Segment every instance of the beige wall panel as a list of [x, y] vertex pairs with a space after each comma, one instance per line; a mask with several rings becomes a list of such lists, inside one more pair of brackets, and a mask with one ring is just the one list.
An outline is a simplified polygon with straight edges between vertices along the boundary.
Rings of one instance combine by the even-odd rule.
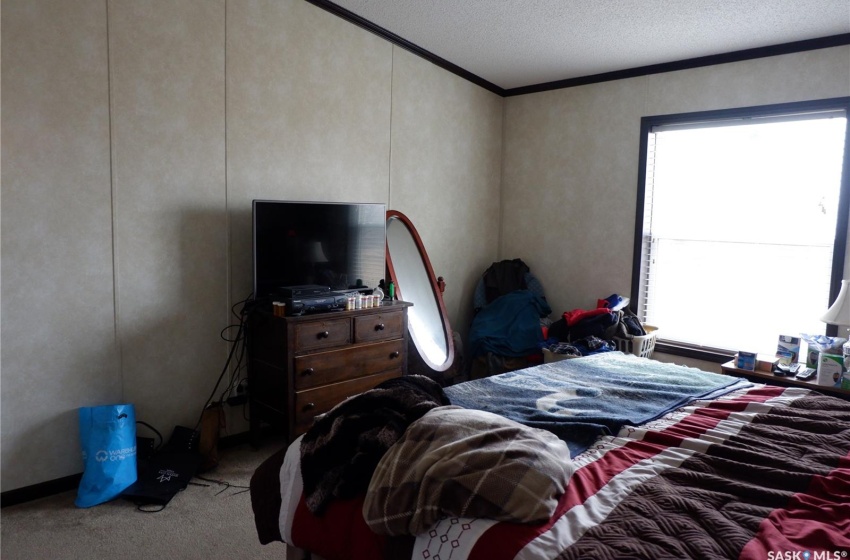
[[138, 2], [134, 0], [116, 0], [110, 3], [110, 62], [112, 102], [115, 228], [119, 334], [121, 341], [125, 399], [136, 404], [137, 417], [156, 426], [167, 438], [176, 424], [193, 427], [224, 363], [227, 347], [218, 334], [230, 319], [227, 298], [224, 87], [225, 1]]
[[638, 164], [640, 118], [644, 116], [806, 100], [850, 95], [850, 47], [840, 47], [578, 87], [506, 99], [505, 151], [503, 177], [503, 256], [512, 257], [514, 252], [523, 251], [531, 268], [541, 276], [555, 316], [569, 309], [593, 307], [597, 298], [615, 292], [627, 295], [630, 290]]
[[251, 200], [255, 199], [306, 200], [350, 202], [387, 202], [389, 183], [390, 90], [392, 55], [391, 44], [325, 11], [300, 0], [261, 0], [228, 3], [227, 60], [227, 147], [228, 201], [231, 241], [232, 300], [243, 300], [252, 290]]
[[639, 108], [634, 102], [640, 95], [642, 81], [638, 79], [593, 85], [507, 99], [503, 187], [503, 231], [502, 254], [504, 258], [522, 258], [543, 284], [555, 318], [568, 309], [595, 307], [596, 299], [614, 293], [629, 294], [634, 216], [636, 164], [639, 147]]
[[760, 105], [845, 96], [850, 92], [850, 46], [845, 46], [792, 54], [656, 75], [644, 78], [646, 85], [642, 115], [656, 115]]
[[3, 116], [2, 175], [2, 469], [2, 491], [6, 491], [82, 472], [79, 447], [77, 407], [114, 403], [121, 398], [121, 382], [114, 326], [110, 188], [106, 8], [102, 1], [59, 2], [24, 0], [3, 1], [2, 28], [2, 112]]
[[424, 243], [436, 275], [444, 277], [448, 285], [444, 297], [452, 326], [465, 337], [471, 320], [473, 291], [485, 268], [498, 258], [499, 198], [503, 99], [400, 48], [395, 48], [393, 68], [391, 207], [404, 213], [412, 220]]

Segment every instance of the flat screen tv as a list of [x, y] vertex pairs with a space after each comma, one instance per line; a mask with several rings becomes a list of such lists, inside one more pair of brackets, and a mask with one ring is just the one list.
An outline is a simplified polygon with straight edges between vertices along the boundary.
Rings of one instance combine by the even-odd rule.
[[375, 288], [385, 273], [386, 209], [382, 203], [339, 203], [254, 200], [252, 204], [253, 228], [253, 285], [255, 299], [284, 295], [283, 287], [313, 285], [327, 286], [334, 290]]

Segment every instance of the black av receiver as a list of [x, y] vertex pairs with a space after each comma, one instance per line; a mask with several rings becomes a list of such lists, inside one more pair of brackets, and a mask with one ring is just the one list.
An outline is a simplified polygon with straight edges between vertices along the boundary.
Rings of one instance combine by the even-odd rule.
[[348, 297], [347, 293], [337, 292], [326, 292], [325, 295], [311, 295], [299, 297], [286, 298], [283, 300], [286, 306], [286, 315], [298, 315], [339, 310], [345, 310]]

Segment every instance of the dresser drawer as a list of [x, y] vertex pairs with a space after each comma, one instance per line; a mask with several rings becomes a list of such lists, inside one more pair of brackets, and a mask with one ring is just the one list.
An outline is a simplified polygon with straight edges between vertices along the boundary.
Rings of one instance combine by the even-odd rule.
[[294, 359], [294, 385], [297, 390], [358, 378], [395, 368], [401, 368], [402, 362], [403, 339], [351, 347], [299, 356]]
[[358, 316], [354, 318], [354, 338], [355, 342], [362, 342], [393, 339], [394, 338], [403, 338], [404, 320], [404, 316], [403, 311], [398, 311], [388, 312]]
[[297, 352], [337, 347], [351, 343], [351, 327], [350, 318], [333, 319], [300, 323], [295, 326], [295, 348]]
[[344, 399], [370, 389], [384, 381], [401, 375], [401, 369], [399, 369], [344, 382], [336, 383], [304, 391], [295, 392], [294, 427], [294, 435], [299, 435], [305, 432], [311, 426], [314, 416], [327, 412]]

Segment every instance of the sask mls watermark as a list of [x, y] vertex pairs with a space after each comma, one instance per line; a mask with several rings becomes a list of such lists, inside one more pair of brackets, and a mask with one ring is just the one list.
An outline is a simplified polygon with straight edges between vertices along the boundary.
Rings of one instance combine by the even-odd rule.
[[827, 551], [823, 550], [821, 551], [768, 551], [767, 560], [840, 560], [848, 558], [848, 551], [844, 550], [840, 550]]

